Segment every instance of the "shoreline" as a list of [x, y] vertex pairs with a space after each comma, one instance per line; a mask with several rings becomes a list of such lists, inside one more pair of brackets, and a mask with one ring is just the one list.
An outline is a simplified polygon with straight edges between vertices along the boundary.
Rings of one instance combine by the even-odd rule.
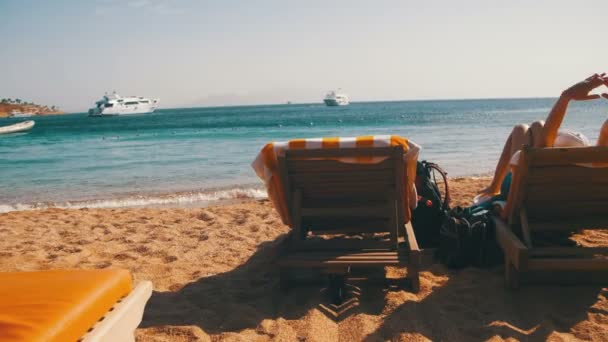
[[128, 192], [112, 195], [75, 199], [64, 199], [53, 201], [25, 201], [0, 204], [0, 213], [16, 211], [37, 210], [52, 208], [63, 209], [102, 208], [140, 208], [144, 207], [157, 208], [186, 208], [199, 206], [204, 207], [210, 206], [216, 203], [235, 200], [262, 199], [266, 197], [266, 193], [262, 184], [255, 185], [251, 183], [203, 189], [162, 192]]
[[[131, 208], [201, 208], [242, 202], [250, 200], [262, 200], [267, 198], [264, 186], [261, 182], [257, 184], [247, 183], [214, 188], [170, 192], [130, 192], [107, 196], [51, 201], [27, 201], [0, 204], [0, 213], [19, 211], [53, 209], [80, 209], [87, 208], [92, 209]], [[454, 184], [474, 183], [478, 181], [490, 182], [491, 176], [479, 175], [481, 176], [470, 176], [449, 178], [452, 193]]]

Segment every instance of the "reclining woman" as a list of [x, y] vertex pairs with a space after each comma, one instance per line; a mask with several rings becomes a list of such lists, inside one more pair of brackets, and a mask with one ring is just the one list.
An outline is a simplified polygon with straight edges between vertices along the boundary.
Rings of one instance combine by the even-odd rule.
[[[535, 121], [530, 126], [523, 124], [516, 125], [513, 129], [506, 142], [495, 170], [491, 184], [476, 196], [474, 202], [478, 204], [487, 201], [500, 194], [497, 199], [503, 200], [507, 198], [512, 176], [510, 166], [518, 163], [520, 152], [524, 145], [536, 147], [569, 147], [590, 146], [589, 140], [583, 134], [565, 130], [559, 130], [566, 113], [568, 105], [571, 101], [582, 101], [596, 99], [601, 96], [589, 92], [602, 85], [608, 85], [608, 77], [604, 74], [596, 74], [564, 90], [554, 105], [545, 122], [541, 121]], [[602, 126], [596, 146], [608, 146], [608, 119]], [[608, 100], [608, 93], [600, 95]]]

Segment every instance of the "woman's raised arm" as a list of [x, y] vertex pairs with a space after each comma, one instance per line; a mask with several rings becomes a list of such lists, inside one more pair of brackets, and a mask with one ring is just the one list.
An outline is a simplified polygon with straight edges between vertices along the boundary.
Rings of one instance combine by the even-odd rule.
[[599, 95], [595, 94], [588, 94], [594, 89], [604, 84], [606, 84], [605, 73], [601, 74], [602, 75], [595, 74], [591, 76], [583, 81], [579, 82], [565, 90], [558, 99], [554, 105], [545, 122], [541, 138], [541, 146], [546, 147], [553, 146], [559, 128], [565, 116], [569, 102], [573, 100], [578, 101], [590, 100], [599, 98]]

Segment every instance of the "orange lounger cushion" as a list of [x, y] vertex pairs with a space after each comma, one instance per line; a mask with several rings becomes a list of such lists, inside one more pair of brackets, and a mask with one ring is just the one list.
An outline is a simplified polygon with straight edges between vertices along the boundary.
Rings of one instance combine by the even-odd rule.
[[77, 341], [101, 318], [106, 314], [118, 300], [128, 294], [132, 288], [131, 274], [127, 271], [120, 269], [106, 269], [102, 270], [59, 270], [32, 272], [0, 272], [0, 341]]

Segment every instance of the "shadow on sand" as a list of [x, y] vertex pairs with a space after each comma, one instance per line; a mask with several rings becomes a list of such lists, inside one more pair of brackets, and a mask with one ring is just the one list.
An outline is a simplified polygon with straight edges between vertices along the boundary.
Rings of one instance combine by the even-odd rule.
[[283, 318], [289, 320], [302, 318], [312, 309], [316, 308], [328, 318], [336, 322], [361, 311], [361, 303], [365, 301], [365, 313], [374, 315], [382, 313], [384, 305], [384, 286], [378, 286], [376, 281], [370, 286], [359, 287], [353, 284], [347, 284], [350, 290], [344, 303], [339, 306], [333, 305], [326, 290], [326, 278], [313, 272], [299, 274], [300, 280], [298, 285], [286, 291], [280, 290], [278, 268], [276, 264], [278, 252], [285, 235], [273, 241], [262, 243], [247, 262], [228, 272], [202, 278], [188, 284], [176, 292], [154, 292], [146, 307], [144, 318], [140, 327], [197, 325], [207, 333], [214, 334], [238, 331], [249, 328], [256, 328], [263, 319]]
[[[489, 270], [468, 269], [448, 272], [442, 266], [434, 265], [426, 272], [422, 273], [422, 291], [418, 296], [402, 293], [403, 289], [372, 281], [350, 284], [351, 294], [340, 307], [331, 305], [321, 283], [295, 287], [283, 293], [279, 288], [279, 276], [275, 261], [284, 235], [274, 241], [263, 243], [247, 262], [228, 272], [198, 279], [175, 292], [155, 292], [147, 305], [141, 327], [175, 326], [196, 325], [210, 335], [257, 328], [263, 320], [282, 318], [288, 320], [301, 319], [315, 309], [337, 324], [359, 313], [384, 316], [376, 330], [362, 335], [368, 341], [383, 340], [418, 334], [434, 340], [458, 341], [487, 339], [496, 336], [521, 340], [544, 340], [554, 331], [567, 332], [576, 324], [587, 319], [589, 313], [607, 315], [605, 311], [592, 307], [604, 293], [600, 287], [526, 287], [517, 292], [505, 290], [501, 268]], [[450, 277], [443, 285], [433, 280], [437, 275]]]
[[[374, 332], [366, 337], [365, 341], [374, 341], [411, 336], [419, 334], [436, 341], [462, 341], [485, 340], [496, 337], [526, 341], [545, 341], [554, 331], [568, 333], [575, 325], [590, 318], [590, 315], [601, 315], [604, 322], [608, 314], [605, 308], [597, 308], [598, 299], [603, 302], [608, 292], [598, 286], [554, 286], [530, 285], [515, 291], [509, 290], [505, 287], [502, 267], [491, 269], [466, 269], [459, 271], [448, 271], [440, 265], [432, 265], [433, 274], [445, 274], [450, 278], [443, 286], [436, 288], [419, 302], [405, 302], [385, 317], [380, 327]], [[594, 339], [591, 336], [577, 338]]]

